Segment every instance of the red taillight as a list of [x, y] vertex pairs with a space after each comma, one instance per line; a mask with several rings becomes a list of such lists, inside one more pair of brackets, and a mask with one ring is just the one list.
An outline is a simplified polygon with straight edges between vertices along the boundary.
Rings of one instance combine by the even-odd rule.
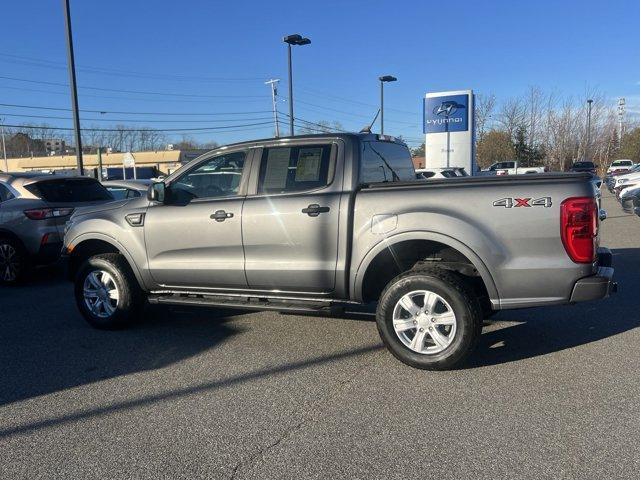
[[594, 261], [596, 257], [596, 246], [598, 214], [596, 202], [594, 198], [590, 197], [575, 197], [564, 200], [560, 206], [561, 224], [561, 236], [563, 244], [570, 258], [577, 263], [590, 263]]
[[41, 220], [51, 218], [63, 217], [68, 216], [72, 214], [74, 210], [73, 208], [42, 208], [40, 209], [33, 209], [25, 210], [24, 213], [29, 219], [34, 220]]

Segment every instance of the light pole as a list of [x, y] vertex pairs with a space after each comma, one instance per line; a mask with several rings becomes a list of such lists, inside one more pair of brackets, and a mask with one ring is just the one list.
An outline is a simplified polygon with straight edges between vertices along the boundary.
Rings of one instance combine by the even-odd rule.
[[82, 154], [82, 147], [80, 125], [76, 81], [75, 64], [71, 23], [71, 19], [69, 5], [69, 0], [62, 0], [65, 19], [67, 47], [68, 65], [72, 105], [73, 115], [73, 120], [76, 145], [77, 167], [80, 175], [84, 174]]
[[384, 82], [392, 82], [397, 81], [396, 77], [389, 75], [379, 76], [380, 84], [380, 118], [381, 134], [384, 134]]
[[588, 106], [587, 130], [587, 141], [586, 150], [585, 154], [586, 160], [590, 160], [590, 153], [591, 131], [591, 116], [592, 106], [593, 100], [588, 98], [587, 102]]
[[0, 132], [2, 143], [3, 154], [4, 160], [5, 172], [9, 173], [8, 172], [9, 170], [8, 166], [8, 162], [6, 152], [5, 136], [4, 129], [4, 119], [0, 119]]
[[297, 45], [301, 46], [310, 44], [311, 42], [310, 38], [303, 37], [299, 34], [294, 34], [283, 37], [283, 41], [288, 44], [288, 72], [289, 94], [289, 112], [290, 134], [292, 137], [294, 134], [294, 123], [293, 100], [292, 65], [292, 46]]

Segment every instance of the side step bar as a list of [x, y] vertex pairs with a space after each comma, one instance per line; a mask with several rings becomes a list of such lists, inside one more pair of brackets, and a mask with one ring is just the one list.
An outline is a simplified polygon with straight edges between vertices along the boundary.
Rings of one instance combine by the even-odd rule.
[[346, 302], [327, 301], [311, 299], [298, 299], [288, 298], [280, 299], [276, 297], [238, 296], [230, 296], [210, 294], [171, 292], [169, 293], [156, 293], [149, 295], [148, 300], [150, 304], [158, 304], [211, 307], [235, 309], [256, 310], [271, 310], [287, 312], [310, 313], [324, 312], [330, 314], [342, 313], [346, 307], [353, 304]]

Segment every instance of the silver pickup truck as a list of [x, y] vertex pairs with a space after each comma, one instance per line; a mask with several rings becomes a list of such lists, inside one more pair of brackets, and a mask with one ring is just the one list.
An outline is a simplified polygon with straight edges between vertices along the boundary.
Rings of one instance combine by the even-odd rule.
[[615, 289], [610, 251], [599, 247], [599, 220], [592, 181], [585, 174], [549, 174], [497, 177], [465, 177], [426, 181], [417, 179], [407, 146], [391, 137], [369, 134], [325, 134], [255, 141], [222, 147], [203, 155], [149, 189], [147, 197], [77, 210], [67, 224], [64, 247], [79, 309], [90, 324], [98, 328], [118, 328], [133, 320], [146, 299], [149, 303], [285, 311], [334, 311], [364, 304], [376, 305], [377, 330], [393, 355], [413, 367], [446, 370], [462, 363], [478, 340], [484, 319], [497, 310], [570, 303], [604, 298]]

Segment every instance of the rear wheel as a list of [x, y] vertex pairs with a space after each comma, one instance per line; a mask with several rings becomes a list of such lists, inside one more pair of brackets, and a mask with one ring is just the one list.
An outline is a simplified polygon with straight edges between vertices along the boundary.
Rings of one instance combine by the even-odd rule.
[[411, 271], [400, 275], [390, 282], [382, 294], [377, 309], [377, 325], [381, 338], [393, 355], [401, 361], [413, 367], [431, 370], [442, 370], [454, 368], [462, 364], [475, 346], [482, 330], [482, 312], [480, 304], [472, 289], [456, 274], [437, 269]]
[[11, 238], [3, 237], [0, 240], [0, 284], [10, 285], [16, 283], [22, 279], [27, 269], [27, 258], [21, 245], [16, 241]]
[[112, 329], [121, 328], [132, 322], [140, 311], [143, 297], [142, 292], [130, 267], [122, 255], [110, 253], [93, 256], [84, 263], [79, 270], [75, 282], [75, 294], [77, 306], [84, 317], [93, 327], [101, 329]]

